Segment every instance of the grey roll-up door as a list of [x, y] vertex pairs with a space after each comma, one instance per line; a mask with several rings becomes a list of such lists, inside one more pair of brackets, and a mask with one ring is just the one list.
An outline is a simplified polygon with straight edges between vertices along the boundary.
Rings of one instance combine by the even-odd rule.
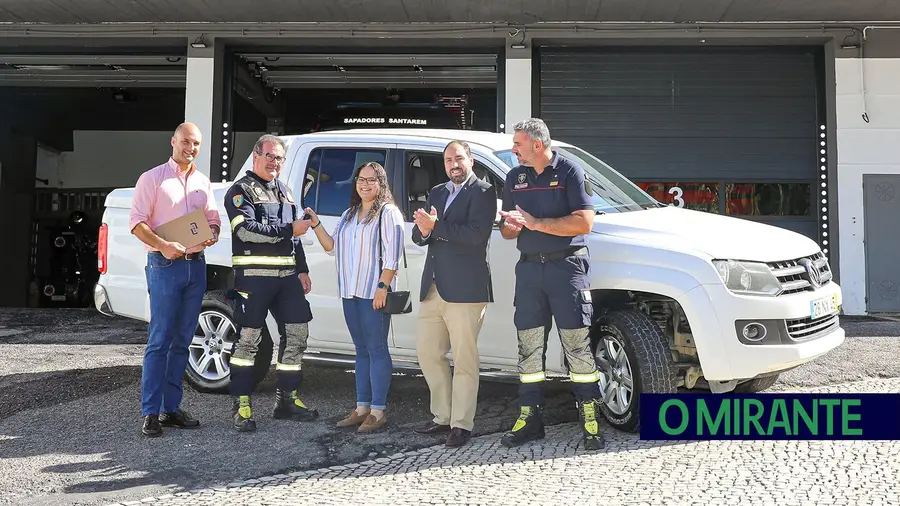
[[[539, 54], [540, 97], [538, 114], [549, 124], [551, 137], [578, 145], [609, 164], [636, 182], [715, 182], [717, 212], [768, 221], [816, 238], [817, 206], [812, 199], [819, 189], [819, 99], [816, 57], [812, 51], [802, 50], [736, 48], [732, 49], [566, 48], [541, 47]], [[753, 188], [753, 203], [746, 203], [744, 212], [736, 196], [743, 188]], [[781, 195], [777, 205], [772, 203], [774, 193]], [[793, 192], [793, 202], [788, 202], [785, 192]]]

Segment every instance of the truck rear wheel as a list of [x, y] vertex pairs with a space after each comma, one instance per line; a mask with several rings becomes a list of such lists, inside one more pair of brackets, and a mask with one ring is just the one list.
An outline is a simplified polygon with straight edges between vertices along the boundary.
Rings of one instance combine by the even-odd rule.
[[[226, 300], [225, 291], [209, 291], [204, 297], [196, 331], [189, 349], [189, 356], [185, 376], [186, 381], [197, 391], [212, 393], [227, 393], [230, 382], [230, 357], [236, 336], [236, 326], [233, 320], [234, 308]], [[264, 328], [256, 359], [255, 372], [255, 384], [262, 382], [269, 371], [273, 354], [273, 342], [267, 328]]]
[[599, 407], [609, 424], [617, 429], [629, 432], [638, 432], [640, 428], [640, 406], [639, 399], [641, 393], [677, 393], [676, 369], [665, 337], [656, 323], [645, 314], [637, 310], [617, 310], [601, 316], [592, 328], [592, 347], [601, 377], [599, 383], [601, 396]]

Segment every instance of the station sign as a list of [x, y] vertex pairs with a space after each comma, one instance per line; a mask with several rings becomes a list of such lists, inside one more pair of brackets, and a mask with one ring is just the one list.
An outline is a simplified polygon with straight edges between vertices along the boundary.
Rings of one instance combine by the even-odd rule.
[[418, 125], [422, 126], [427, 125], [427, 119], [413, 118], [376, 117], [350, 117], [342, 119], [344, 124], [383, 124], [406, 125]]

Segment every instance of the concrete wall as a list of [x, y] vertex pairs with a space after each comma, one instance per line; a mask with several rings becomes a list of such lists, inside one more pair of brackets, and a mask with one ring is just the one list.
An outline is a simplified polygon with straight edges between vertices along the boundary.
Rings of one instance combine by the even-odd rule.
[[[37, 178], [50, 179], [50, 185], [46, 186], [41, 182], [35, 181], [36, 188], [54, 187], [59, 188], [132, 187], [142, 172], [166, 161], [171, 154], [171, 131], [74, 131], [74, 150], [57, 154], [44, 149], [38, 149]], [[235, 138], [235, 156], [232, 160], [232, 175], [241, 167], [261, 132], [237, 132]], [[216, 183], [220, 180], [221, 171], [213, 170], [211, 179]], [[212, 146], [204, 145], [201, 149], [210, 150]]]
[[[864, 45], [864, 58], [860, 59], [857, 50], [839, 52], [835, 61], [837, 170], [838, 180], [840, 269], [845, 313], [854, 315], [865, 314], [867, 293], [864, 206], [862, 182], [864, 174], [900, 174], [900, 37], [898, 32], [891, 33], [874, 30], [868, 34], [871, 43]], [[863, 98], [862, 72], [864, 72], [865, 104]], [[865, 122], [862, 116], [865, 111], [870, 122]]]

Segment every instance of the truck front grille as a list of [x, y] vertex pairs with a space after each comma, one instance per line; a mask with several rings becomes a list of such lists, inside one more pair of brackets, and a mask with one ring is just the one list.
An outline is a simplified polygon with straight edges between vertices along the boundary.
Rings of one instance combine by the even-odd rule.
[[792, 319], [785, 320], [788, 334], [793, 341], [804, 341], [816, 338], [833, 330], [840, 325], [838, 313], [814, 320], [810, 318]]
[[819, 272], [819, 286], [823, 286], [832, 280], [833, 275], [824, 253], [820, 252], [812, 256], [784, 261], [767, 263], [784, 290], [779, 295], [785, 295], [808, 291], [815, 291], [818, 287], [812, 284], [805, 265], [807, 262], [811, 262]]

